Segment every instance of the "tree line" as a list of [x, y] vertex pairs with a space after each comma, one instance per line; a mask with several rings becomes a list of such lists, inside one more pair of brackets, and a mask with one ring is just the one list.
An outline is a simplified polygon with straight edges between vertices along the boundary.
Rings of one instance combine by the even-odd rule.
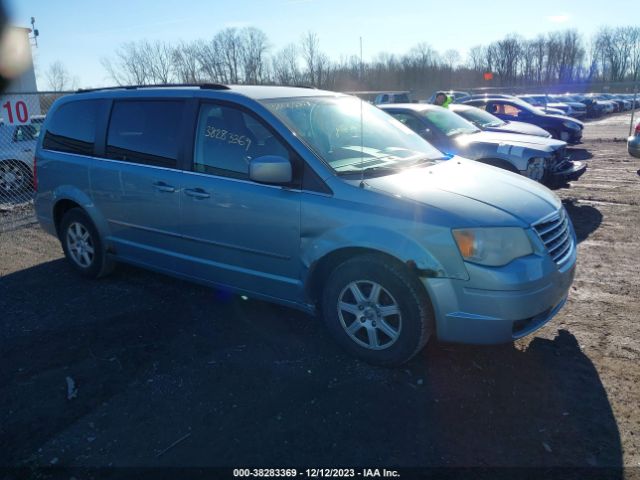
[[[635, 81], [640, 80], [640, 26], [604, 27], [587, 39], [575, 30], [555, 31], [528, 40], [513, 33], [495, 42], [470, 48], [464, 59], [457, 50], [438, 51], [425, 42], [416, 44], [404, 54], [379, 53], [371, 60], [362, 63], [358, 55], [332, 59], [322, 50], [318, 35], [312, 32], [305, 33], [299, 41], [274, 51], [264, 31], [256, 28], [226, 28], [218, 32], [209, 40], [198, 40], [189, 42], [141, 41], [124, 43], [109, 57], [101, 60], [109, 77], [118, 85], [144, 84], [196, 83], [307, 85], [339, 91], [386, 90], [410, 90], [418, 92], [429, 92], [435, 89], [477, 86], [546, 86], [587, 83]], [[492, 72], [495, 78], [490, 82], [483, 81], [484, 72]]]

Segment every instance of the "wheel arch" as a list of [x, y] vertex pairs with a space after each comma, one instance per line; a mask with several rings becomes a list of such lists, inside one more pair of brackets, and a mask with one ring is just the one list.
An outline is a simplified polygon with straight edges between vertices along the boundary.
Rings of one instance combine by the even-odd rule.
[[79, 204], [76, 201], [64, 198], [56, 202], [53, 207], [53, 219], [56, 232], [60, 237], [59, 227], [63, 217], [68, 211], [74, 208], [79, 208], [83, 210], [85, 209]]
[[104, 240], [108, 234], [108, 224], [102, 213], [98, 209], [88, 194], [74, 186], [66, 185], [61, 185], [53, 191], [51, 202], [51, 217], [57, 233], [59, 234], [58, 229], [64, 214], [72, 208], [80, 208], [87, 214], [93, 223], [102, 239]]
[[[375, 248], [367, 247], [343, 247], [332, 251], [323, 256], [314, 262], [309, 268], [305, 283], [305, 294], [312, 304], [317, 305], [322, 295], [323, 287], [331, 273], [338, 265], [351, 258], [364, 255], [375, 255], [390, 262], [407, 271], [416, 278], [428, 276], [439, 276], [435, 270], [427, 269], [420, 269], [414, 260], [403, 260], [391, 254]], [[425, 293], [429, 296], [427, 289], [423, 286]]]

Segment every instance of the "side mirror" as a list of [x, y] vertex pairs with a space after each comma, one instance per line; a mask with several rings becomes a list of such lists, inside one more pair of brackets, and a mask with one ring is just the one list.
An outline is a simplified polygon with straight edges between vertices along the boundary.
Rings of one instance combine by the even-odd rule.
[[272, 155], [267, 155], [255, 158], [249, 163], [249, 176], [250, 180], [260, 183], [271, 184], [289, 184], [292, 180], [292, 169], [290, 161], [282, 156]]

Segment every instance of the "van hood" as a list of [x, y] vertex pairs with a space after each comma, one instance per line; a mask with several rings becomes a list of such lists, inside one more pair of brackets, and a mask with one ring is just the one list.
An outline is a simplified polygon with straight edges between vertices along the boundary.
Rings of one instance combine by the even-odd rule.
[[515, 173], [455, 156], [450, 159], [433, 165], [410, 168], [393, 175], [364, 179], [364, 185], [368, 188], [398, 198], [406, 198], [437, 209], [456, 217], [457, 226], [516, 226], [527, 227], [559, 209], [561, 205], [559, 198], [544, 186]]
[[512, 147], [519, 147], [526, 148], [548, 152], [552, 152], [566, 146], [564, 141], [538, 136], [513, 133], [490, 131], [483, 131], [476, 133], [458, 137], [457, 141], [465, 143], [480, 143], [502, 145], [506, 144]]

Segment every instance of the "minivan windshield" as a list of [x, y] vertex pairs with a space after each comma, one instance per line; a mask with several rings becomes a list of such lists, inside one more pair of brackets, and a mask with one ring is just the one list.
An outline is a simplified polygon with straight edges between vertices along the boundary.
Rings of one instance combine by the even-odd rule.
[[310, 146], [315, 153], [340, 174], [369, 171], [370, 172], [404, 168], [419, 163], [431, 163], [447, 157], [414, 132], [381, 110], [355, 97], [343, 96], [317, 96], [309, 97], [282, 98], [263, 100], [262, 103], [295, 133]]

